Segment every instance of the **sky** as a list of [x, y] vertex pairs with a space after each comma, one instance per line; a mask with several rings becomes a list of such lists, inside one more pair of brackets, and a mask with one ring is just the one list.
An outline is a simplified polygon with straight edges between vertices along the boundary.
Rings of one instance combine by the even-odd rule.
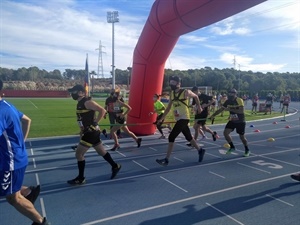
[[[0, 0], [0, 67], [14, 69], [36, 66], [40, 69], [51, 71], [58, 69], [62, 72], [66, 69], [84, 69], [87, 55], [88, 55], [89, 71], [99, 72], [99, 77], [111, 77], [110, 73], [112, 62], [112, 24], [107, 22], [107, 12], [114, 11], [119, 11], [119, 22], [114, 24], [114, 60], [115, 68], [125, 70], [132, 65], [133, 52], [153, 4], [154, 0], [48, 0], [44, 1], [36, 0]], [[254, 7], [219, 22], [181, 36], [165, 64], [165, 68], [175, 70], [198, 69], [208, 67], [221, 69], [226, 68], [233, 68], [244, 71], [263, 72], [300, 72], [300, 0], [269, 0]]]

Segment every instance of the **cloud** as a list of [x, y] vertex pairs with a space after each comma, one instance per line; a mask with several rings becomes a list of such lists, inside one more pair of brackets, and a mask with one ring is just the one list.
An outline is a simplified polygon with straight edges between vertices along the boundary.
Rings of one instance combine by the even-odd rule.
[[240, 27], [240, 23], [238, 26], [234, 21], [232, 17], [220, 23], [217, 23], [217, 25], [213, 26], [210, 28], [210, 32], [211, 32], [216, 35], [222, 35], [220, 36], [227, 35], [234, 35], [232, 34], [241, 35], [245, 35], [251, 32], [250, 31], [247, 27]]
[[273, 72], [278, 71], [284, 68], [285, 64], [281, 64], [265, 63], [256, 64], [253, 62], [254, 60], [253, 58], [243, 55], [236, 55], [229, 53], [225, 53], [220, 55], [219, 59], [223, 62], [229, 65], [227, 66], [230, 67], [234, 68], [234, 59], [235, 61], [235, 69], [239, 69], [245, 71], [249, 70], [253, 71], [268, 72]]
[[[111, 69], [111, 64], [110, 60], [105, 60], [111, 58], [112, 34], [112, 25], [106, 22], [106, 13], [105, 8], [95, 14], [93, 14], [83, 9], [77, 10], [74, 1], [69, 1], [63, 2], [59, 1], [46, 1], [47, 7], [43, 5], [34, 5], [29, 2], [25, 3], [6, 1], [2, 5], [1, 12], [2, 16], [1, 33], [1, 66], [10, 68], [29, 67], [33, 65], [37, 66], [42, 69], [51, 70], [59, 68], [63, 71], [67, 68], [74, 69], [84, 69], [86, 53], [90, 55], [90, 69], [97, 71], [98, 65], [98, 53], [96, 49], [99, 45], [100, 39], [105, 47], [103, 57], [104, 61], [103, 65], [105, 73], [108, 74]], [[132, 58], [132, 52], [142, 28], [143, 22], [137, 23], [138, 16], [134, 15], [124, 15], [119, 23], [115, 23], [115, 56], [119, 58], [117, 68], [127, 68]]]

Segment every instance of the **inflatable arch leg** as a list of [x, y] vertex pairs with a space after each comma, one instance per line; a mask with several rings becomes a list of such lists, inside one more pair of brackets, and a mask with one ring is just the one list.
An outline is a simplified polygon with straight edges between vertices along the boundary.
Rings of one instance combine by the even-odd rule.
[[[156, 128], [152, 123], [155, 121], [156, 115], [149, 117], [149, 112], [153, 111], [153, 102], [152, 98], [154, 93], [161, 93], [164, 76], [164, 69], [165, 63], [176, 43], [181, 35], [204, 27], [212, 24], [266, 1], [267, 0], [227, 0], [225, 1], [215, 0], [156, 0], [153, 5], [150, 13], [134, 51], [129, 101], [129, 105], [133, 108], [128, 117], [128, 123], [131, 131], [139, 135], [149, 135], [154, 133]], [[141, 124], [138, 126], [130, 126], [130, 124]]]

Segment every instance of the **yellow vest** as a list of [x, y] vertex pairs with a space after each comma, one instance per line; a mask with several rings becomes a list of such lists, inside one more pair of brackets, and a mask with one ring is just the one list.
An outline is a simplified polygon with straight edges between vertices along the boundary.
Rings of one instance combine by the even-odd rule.
[[175, 93], [173, 90], [171, 93], [171, 98], [170, 98], [172, 102], [174, 117], [176, 121], [180, 120], [181, 119], [190, 119], [190, 114], [188, 104], [189, 106], [189, 100], [187, 97], [185, 100], [185, 89], [180, 89], [179, 92]]

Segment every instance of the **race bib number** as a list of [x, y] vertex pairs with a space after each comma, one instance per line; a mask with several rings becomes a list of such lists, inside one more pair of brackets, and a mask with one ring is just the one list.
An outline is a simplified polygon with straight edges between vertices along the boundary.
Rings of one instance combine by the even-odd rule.
[[231, 121], [235, 121], [239, 119], [237, 114], [230, 114], [230, 119]]
[[114, 111], [119, 111], [120, 109], [120, 107], [114, 107]]
[[175, 109], [174, 111], [174, 115], [175, 117], [179, 117], [180, 115], [180, 113], [178, 109]]

